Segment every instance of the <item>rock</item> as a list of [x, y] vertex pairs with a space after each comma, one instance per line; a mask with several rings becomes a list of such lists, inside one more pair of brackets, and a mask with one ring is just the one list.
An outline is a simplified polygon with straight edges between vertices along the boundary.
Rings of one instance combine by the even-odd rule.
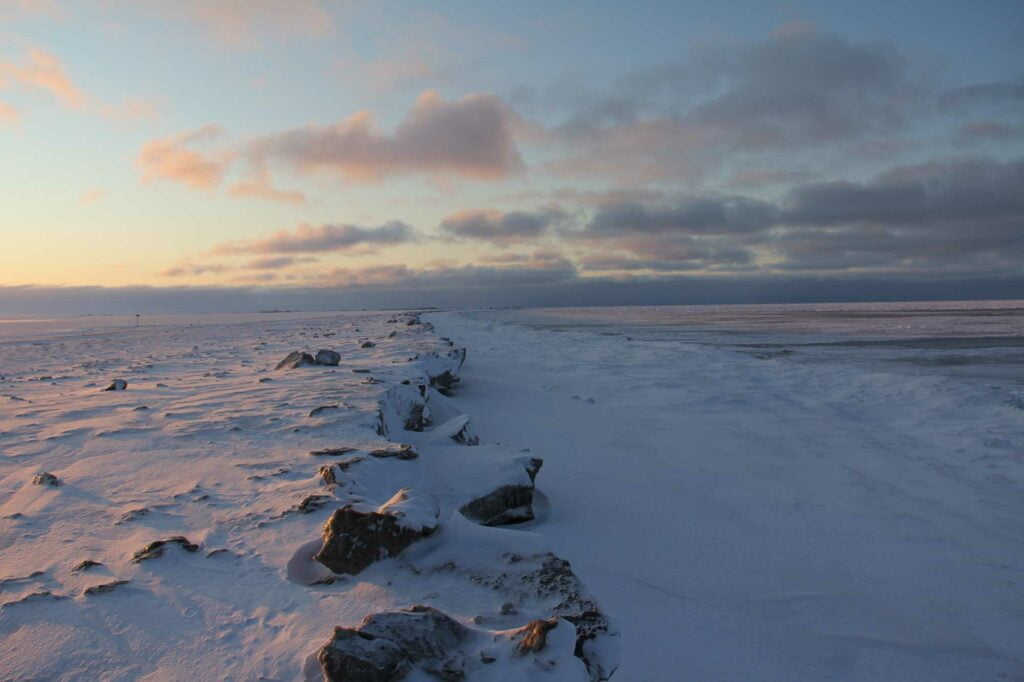
[[497, 478], [502, 482], [490, 492], [474, 499], [462, 506], [459, 511], [463, 516], [483, 525], [492, 526], [511, 524], [532, 520], [534, 516], [532, 505], [536, 476], [543, 464], [543, 459], [522, 457], [504, 464], [499, 469]]
[[318, 473], [326, 485], [335, 485], [338, 481], [338, 477], [334, 465], [324, 465], [319, 468]]
[[341, 355], [334, 351], [327, 349], [321, 349], [317, 351], [315, 358], [315, 362], [320, 365], [329, 366], [336, 366], [340, 364]]
[[61, 484], [60, 480], [54, 475], [48, 472], [43, 472], [33, 476], [32, 483], [35, 485], [45, 485], [57, 487]]
[[377, 458], [396, 458], [402, 460], [410, 460], [418, 458], [418, 453], [409, 445], [402, 444], [399, 448], [379, 449], [372, 450], [367, 453], [372, 457]]
[[[572, 624], [576, 630], [572, 633], [574, 656], [584, 662], [590, 682], [601, 682], [610, 678], [618, 666], [619, 654], [619, 633], [613, 623], [605, 616], [596, 602], [572, 570], [568, 562], [550, 553], [541, 553], [525, 556], [507, 552], [503, 555], [504, 563], [493, 568], [474, 568], [466, 571], [466, 577], [476, 584], [488, 587], [519, 604], [530, 604], [533, 609], [547, 609], [551, 617], [556, 616]], [[457, 571], [459, 567], [442, 565], [432, 570]], [[567, 630], [557, 636], [562, 637], [568, 634]]]
[[275, 370], [286, 369], [292, 369], [304, 366], [315, 365], [316, 361], [309, 353], [298, 351], [292, 351], [281, 361], [275, 366]]
[[397, 332], [393, 330], [387, 335], [387, 338], [394, 338], [397, 336]]
[[434, 502], [403, 488], [384, 504], [375, 509], [364, 504], [348, 505], [335, 511], [324, 527], [322, 547], [313, 558], [336, 573], [356, 574], [377, 560], [396, 556], [413, 542], [432, 533], [438, 526], [438, 508]]
[[419, 363], [427, 376], [429, 384], [445, 394], [451, 391], [454, 384], [459, 381], [458, 374], [466, 358], [466, 348], [454, 349], [447, 354], [429, 353], [418, 358]]
[[329, 411], [339, 410], [340, 406], [336, 404], [329, 405], [324, 405], [317, 407], [310, 411], [308, 417], [315, 417]]
[[516, 648], [517, 653], [521, 655], [539, 652], [545, 648], [547, 640], [547, 633], [558, 625], [558, 616], [547, 619], [540, 619], [532, 621], [522, 628], [512, 638], [518, 641]]
[[340, 456], [348, 453], [357, 451], [357, 448], [347, 447], [339, 447], [337, 448], [332, 448], [310, 451], [310, 456]]
[[125, 380], [121, 379], [114, 379], [112, 383], [103, 390], [106, 391], [119, 391], [126, 390], [128, 384]]
[[85, 571], [89, 569], [94, 567], [98, 567], [103, 565], [102, 563], [91, 560], [85, 560], [76, 565], [72, 570], [72, 572], [78, 572]]
[[175, 536], [162, 540], [158, 540], [150, 543], [140, 550], [134, 553], [131, 560], [132, 563], [139, 563], [145, 560], [162, 557], [168, 545], [176, 544], [186, 551], [192, 553], [196, 552], [199, 546], [190, 542], [183, 536]]
[[373, 342], [369, 341], [364, 341], [360, 346], [360, 348], [365, 349], [373, 348], [377, 345]]
[[114, 581], [89, 587], [84, 590], [83, 595], [93, 595], [107, 593], [112, 591], [119, 586], [127, 584], [131, 581], [128, 580], [114, 580]]
[[295, 505], [282, 513], [282, 516], [291, 513], [295, 513], [308, 514], [318, 510], [323, 507], [331, 500], [331, 496], [317, 494], [313, 494], [305, 497], [299, 504]]
[[430, 414], [428, 403], [427, 385], [398, 385], [388, 389], [379, 403], [379, 414], [378, 433], [386, 437], [401, 430], [416, 431], [422, 431], [429, 420]]
[[459, 648], [467, 638], [469, 630], [446, 614], [432, 607], [418, 605], [406, 609], [372, 614], [366, 617], [358, 628], [336, 628], [333, 637], [319, 651], [318, 658], [323, 670], [325, 680], [352, 682], [388, 682], [402, 679], [414, 668], [418, 668], [430, 675], [445, 680], [464, 680], [465, 656]]

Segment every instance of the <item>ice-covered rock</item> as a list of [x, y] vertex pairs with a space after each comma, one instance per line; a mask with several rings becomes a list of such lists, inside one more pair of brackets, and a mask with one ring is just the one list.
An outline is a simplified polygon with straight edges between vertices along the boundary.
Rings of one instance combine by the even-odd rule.
[[321, 349], [316, 352], [315, 360], [316, 364], [327, 366], [337, 366], [340, 362], [341, 356], [338, 352], [327, 349]]
[[403, 430], [414, 431], [422, 431], [430, 417], [427, 386], [423, 385], [397, 385], [388, 389], [379, 403], [379, 417], [378, 432], [385, 437]]
[[543, 459], [522, 457], [500, 465], [495, 472], [495, 483], [487, 484], [493, 487], [490, 491], [475, 498], [463, 505], [459, 511], [466, 517], [483, 525], [492, 526], [511, 524], [532, 520], [535, 516], [532, 507], [536, 476], [543, 464]]
[[315, 365], [316, 361], [314, 357], [308, 353], [300, 351], [292, 351], [282, 360], [275, 366], [275, 370], [286, 369], [292, 369], [304, 366]]
[[119, 391], [126, 390], [128, 384], [125, 380], [121, 379], [114, 379], [103, 391]]
[[432, 533], [438, 526], [438, 508], [433, 499], [403, 488], [380, 507], [374, 508], [364, 504], [348, 505], [335, 511], [324, 527], [322, 547], [313, 558], [336, 573], [356, 574], [377, 560], [395, 556], [415, 541]]

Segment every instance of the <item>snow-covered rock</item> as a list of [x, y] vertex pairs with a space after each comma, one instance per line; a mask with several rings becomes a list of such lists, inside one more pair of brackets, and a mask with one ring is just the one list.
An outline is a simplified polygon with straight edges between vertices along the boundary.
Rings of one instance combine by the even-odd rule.
[[457, 348], [446, 354], [432, 352], [421, 355], [417, 360], [427, 377], [429, 384], [444, 393], [450, 391], [454, 384], [459, 381], [458, 374], [466, 358], [466, 348]]
[[282, 360], [275, 366], [275, 370], [288, 369], [294, 369], [303, 366], [315, 365], [316, 361], [314, 357], [308, 353], [300, 351], [292, 351]]
[[511, 524], [532, 520], [535, 516], [532, 507], [536, 476], [543, 464], [543, 459], [522, 457], [499, 466], [495, 473], [496, 482], [487, 484], [490, 490], [464, 504], [459, 511], [466, 517], [483, 525], [492, 526]]
[[338, 352], [327, 349], [321, 349], [316, 352], [315, 359], [316, 364], [327, 366], [337, 366], [340, 362], [341, 356]]
[[438, 507], [432, 499], [408, 489], [402, 489], [380, 507], [373, 508], [365, 504], [352, 504], [336, 510], [323, 529], [323, 545], [313, 558], [336, 573], [356, 574], [377, 560], [395, 556], [415, 541], [432, 533], [438, 526]]
[[379, 402], [379, 419], [378, 430], [380, 434], [386, 437], [404, 430], [411, 431], [423, 431], [424, 427], [430, 418], [427, 385], [407, 385], [401, 384], [389, 388]]

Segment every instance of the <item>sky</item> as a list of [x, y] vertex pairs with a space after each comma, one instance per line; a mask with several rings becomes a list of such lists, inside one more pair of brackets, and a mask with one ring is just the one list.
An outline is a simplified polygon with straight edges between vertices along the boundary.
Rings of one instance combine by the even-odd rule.
[[556, 305], [1024, 297], [1024, 4], [1018, 0], [844, 2], [760, 1], [584, 2], [339, 2], [303, 0], [0, 0], [0, 314], [227, 310], [438, 305]]

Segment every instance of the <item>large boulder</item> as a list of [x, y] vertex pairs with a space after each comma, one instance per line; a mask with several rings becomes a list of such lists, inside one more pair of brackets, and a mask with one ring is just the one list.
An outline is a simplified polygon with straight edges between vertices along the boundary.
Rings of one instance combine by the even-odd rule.
[[341, 356], [338, 352], [327, 349], [321, 349], [316, 352], [315, 360], [316, 364], [327, 366], [337, 366], [340, 362]]
[[536, 476], [543, 464], [543, 460], [539, 458], [519, 457], [498, 467], [494, 482], [488, 484], [491, 490], [469, 501], [460, 508], [460, 512], [467, 518], [483, 525], [494, 526], [518, 523], [531, 520], [535, 517], [532, 507]]
[[433, 607], [418, 605], [406, 609], [372, 614], [366, 617], [358, 628], [336, 628], [332, 637], [320, 650], [317, 657], [322, 667], [325, 680], [332, 682], [389, 682], [402, 679], [415, 667], [443, 680], [464, 680], [465, 657], [459, 647], [467, 637], [470, 630], [446, 614]]
[[386, 437], [402, 430], [415, 431], [422, 431], [430, 418], [430, 411], [428, 403], [428, 387], [424, 385], [400, 385], [389, 388], [379, 402], [379, 417], [378, 430], [379, 434]]
[[300, 351], [292, 351], [282, 360], [275, 366], [275, 370], [288, 369], [292, 369], [304, 366], [316, 365], [316, 361], [313, 356], [308, 353]]
[[433, 500], [403, 488], [380, 507], [374, 508], [364, 504], [348, 505], [335, 511], [324, 527], [322, 547], [313, 558], [336, 573], [357, 574], [377, 560], [393, 557], [417, 540], [431, 534], [437, 529], [439, 509]]

